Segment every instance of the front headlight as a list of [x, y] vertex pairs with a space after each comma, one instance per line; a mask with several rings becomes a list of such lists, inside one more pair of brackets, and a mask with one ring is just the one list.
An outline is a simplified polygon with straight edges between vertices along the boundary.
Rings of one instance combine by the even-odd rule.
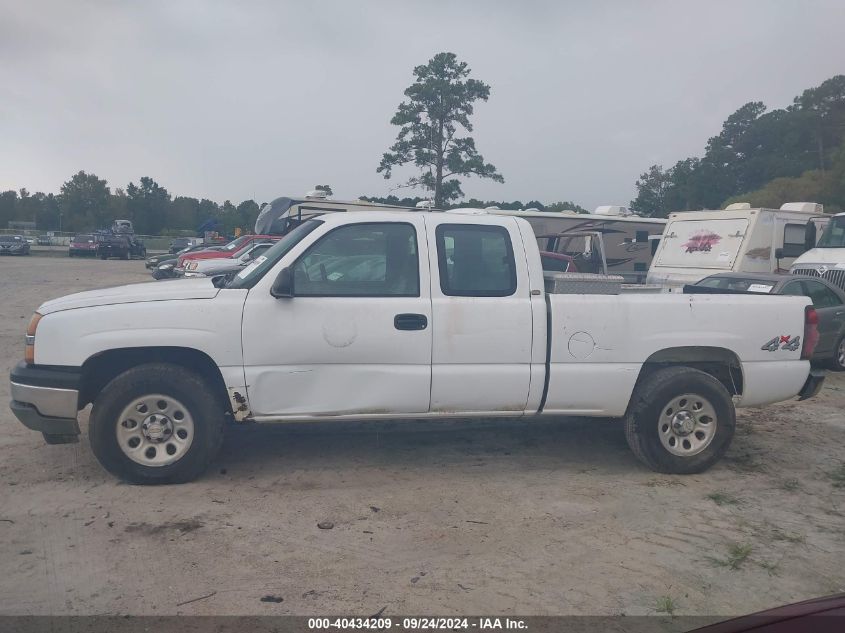
[[43, 315], [42, 315], [36, 311], [32, 316], [26, 331], [25, 344], [25, 352], [24, 359], [27, 364], [34, 364], [34, 355], [35, 337], [38, 324]]
[[190, 270], [192, 271], [197, 269], [198, 265], [196, 262], [189, 262], [186, 266], [186, 270]]
[[159, 267], [162, 270], [170, 270], [174, 267], [173, 264], [164, 264]]

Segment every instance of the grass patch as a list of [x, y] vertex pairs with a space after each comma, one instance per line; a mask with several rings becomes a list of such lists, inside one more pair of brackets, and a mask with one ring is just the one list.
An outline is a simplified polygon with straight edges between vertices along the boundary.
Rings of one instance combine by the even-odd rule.
[[806, 540], [804, 534], [789, 533], [782, 530], [776, 527], [771, 534], [772, 539], [780, 541], [786, 541], [792, 543], [802, 543]]
[[760, 567], [766, 570], [769, 576], [775, 576], [779, 575], [779, 564], [774, 562], [765, 561], [761, 561], [757, 563]]
[[664, 613], [670, 616], [674, 616], [676, 608], [674, 601], [671, 596], [662, 596], [658, 598], [655, 610], [658, 613]]
[[735, 496], [725, 491], [716, 491], [705, 496], [719, 506], [732, 505], [737, 505], [741, 503], [741, 500]]
[[845, 488], [845, 463], [841, 463], [837, 469], [833, 471], [828, 473], [828, 475], [831, 480], [833, 486], [837, 488]]
[[732, 570], [738, 570], [749, 556], [753, 548], [750, 544], [732, 544], [729, 548], [727, 557], [723, 559], [712, 557], [708, 557], [711, 563], [719, 567], [726, 567]]

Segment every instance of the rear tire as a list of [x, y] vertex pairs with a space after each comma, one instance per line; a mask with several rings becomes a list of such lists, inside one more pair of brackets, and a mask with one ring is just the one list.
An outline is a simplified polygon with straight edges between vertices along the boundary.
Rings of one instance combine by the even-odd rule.
[[165, 363], [151, 363], [138, 366], [119, 375], [106, 385], [94, 402], [89, 424], [89, 438], [93, 452], [104, 468], [117, 477], [134, 484], [165, 484], [189, 482], [199, 476], [218, 453], [222, 443], [225, 414], [219, 397], [198, 375], [182, 367]]
[[643, 379], [634, 392], [624, 424], [627, 442], [637, 458], [651, 469], [662, 473], [687, 474], [703, 472], [717, 462], [727, 450], [735, 432], [735, 409], [729, 392], [719, 381], [707, 373], [688, 367], [671, 367], [658, 370]]
[[839, 339], [834, 347], [833, 355], [829, 363], [829, 367], [831, 370], [840, 372], [845, 370], [845, 334], [839, 338]]

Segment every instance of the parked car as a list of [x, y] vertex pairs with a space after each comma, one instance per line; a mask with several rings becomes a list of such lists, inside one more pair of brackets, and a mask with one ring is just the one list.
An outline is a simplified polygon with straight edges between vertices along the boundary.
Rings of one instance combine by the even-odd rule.
[[694, 285], [726, 291], [780, 295], [797, 295], [809, 297], [818, 315], [819, 340], [812, 359], [827, 362], [832, 370], [845, 371], [845, 291], [832, 283], [818, 277], [777, 274], [722, 273], [705, 278]]
[[101, 260], [105, 260], [111, 258], [118, 258], [126, 260], [130, 259], [134, 257], [141, 258], [146, 256], [146, 249], [144, 245], [132, 235], [122, 234], [104, 234], [100, 236], [97, 253]]
[[30, 244], [23, 236], [17, 235], [0, 235], [0, 255], [30, 255]]
[[233, 271], [239, 271], [259, 257], [273, 245], [274, 241], [253, 242], [246, 246], [234, 256], [230, 258], [218, 258], [187, 261], [185, 270], [175, 272], [186, 277], [194, 277], [211, 276], [229, 273]]
[[80, 234], [73, 237], [69, 245], [68, 255], [71, 257], [80, 256], [96, 256], [99, 236], [94, 234]]
[[196, 246], [202, 242], [201, 238], [177, 237], [172, 240], [169, 247], [169, 253], [175, 254], [182, 250]]
[[708, 295], [545, 292], [537, 240], [525, 219], [476, 213], [421, 213], [365, 211], [328, 214], [303, 222], [233, 278], [191, 279], [169, 284], [147, 283], [73, 294], [41, 304], [26, 330], [25, 360], [11, 371], [11, 408], [20, 421], [52, 443], [79, 441], [78, 411], [93, 402], [87, 430], [93, 452], [105, 469], [130, 482], [145, 484], [187, 482], [202, 473], [222, 445], [224, 421], [245, 422], [561, 415], [622, 418], [628, 443], [637, 459], [656, 471], [680, 474], [699, 473], [716, 463], [728, 449], [736, 427], [735, 407], [755, 407], [792, 398], [809, 399], [821, 388], [826, 373], [809, 365], [818, 336], [816, 312], [805, 296]]
[[174, 279], [178, 277], [175, 271], [176, 259], [166, 260], [153, 269], [151, 274], [154, 280]]
[[177, 268], [184, 269], [186, 262], [190, 260], [232, 257], [235, 253], [239, 251], [249, 244], [255, 241], [274, 241], [280, 239], [280, 235], [245, 235], [239, 237], [225, 245], [222, 249], [208, 249], [203, 251], [180, 256], [178, 261]]
[[97, 254], [101, 260], [105, 260], [111, 258], [118, 258], [126, 260], [130, 259], [130, 245], [127, 236], [115, 234], [109, 234], [107, 235], [101, 235], [98, 244]]
[[172, 260], [174, 265], [178, 259], [178, 256], [184, 254], [192, 252], [196, 252], [207, 249], [208, 247], [202, 244], [184, 248], [176, 253], [164, 253], [148, 257], [145, 261], [145, 267], [149, 269], [153, 269], [166, 262]]
[[48, 235], [40, 235], [37, 239], [37, 244], [41, 246], [48, 246], [52, 245], [52, 238]]
[[[176, 273], [182, 275], [189, 271], [202, 273], [206, 270], [229, 269], [236, 267], [242, 262], [249, 262], [249, 254], [256, 246], [266, 244], [271, 245], [280, 240], [281, 236], [269, 236], [262, 239], [248, 241], [239, 249], [231, 253], [221, 251], [222, 257], [205, 257], [208, 252], [200, 252], [179, 257], [179, 261], [184, 263], [181, 267], [177, 264]], [[217, 269], [212, 263], [216, 261], [224, 262]]]

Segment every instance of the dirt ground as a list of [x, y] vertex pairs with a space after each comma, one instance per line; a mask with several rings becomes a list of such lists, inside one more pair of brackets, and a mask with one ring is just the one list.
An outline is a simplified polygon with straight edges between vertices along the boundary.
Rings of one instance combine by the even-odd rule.
[[[80, 414], [83, 434], [80, 444], [48, 447], [39, 435], [24, 428], [4, 405], [0, 413], [0, 614], [376, 614], [535, 614], [740, 614], [845, 589], [845, 375], [830, 375], [818, 398], [741, 412], [736, 437], [726, 459], [706, 474], [682, 477], [658, 475], [642, 467], [628, 450], [618, 423], [580, 419], [420, 423], [335, 423], [253, 426], [229, 431], [222, 454], [201, 481], [179, 487], [136, 487], [119, 483], [97, 465], [87, 442], [87, 413]], [[26, 321], [41, 302], [70, 292], [150, 279], [141, 262], [29, 257], [0, 259], [0, 367], [4, 376], [22, 355]], [[9, 400], [7, 379], [1, 378], [0, 402]], [[333, 522], [333, 529], [317, 529], [322, 521]], [[281, 602], [260, 601], [267, 595], [283, 598]]]

